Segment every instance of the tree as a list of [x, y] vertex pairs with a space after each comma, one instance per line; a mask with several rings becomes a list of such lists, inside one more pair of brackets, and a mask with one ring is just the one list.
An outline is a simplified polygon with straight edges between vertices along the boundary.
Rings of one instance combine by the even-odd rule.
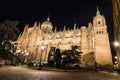
[[[67, 66], [68, 67], [72, 67], [70, 65], [78, 64], [79, 66], [80, 62], [80, 57], [82, 52], [78, 52], [78, 50], [77, 52], [78, 46], [72, 46], [72, 49], [71, 50], [67, 50], [63, 51], [62, 56], [62, 65], [66, 67]], [[66, 69], [66, 68], [65, 67], [65, 69]]]
[[2, 23], [0, 23], [0, 43], [5, 40], [16, 40], [17, 38], [17, 34], [19, 33], [19, 29], [16, 27], [19, 22], [20, 21], [14, 21], [6, 20]]
[[55, 55], [55, 59], [56, 67], [60, 67], [61, 65], [61, 56], [60, 49], [56, 49]]
[[18, 55], [17, 57], [14, 53], [16, 52], [16, 48], [18, 47], [14, 46], [14, 44], [11, 44], [11, 42], [7, 40], [5, 40], [2, 44], [2, 46], [0, 48], [0, 57], [6, 60], [10, 60], [13, 64], [17, 64], [19, 60]]
[[[12, 41], [17, 39], [17, 34], [19, 33], [19, 29], [16, 27], [19, 22], [20, 21], [15, 21], [5, 20], [4, 22], [0, 23], [0, 56], [1, 58], [10, 60], [12, 58], [10, 57], [15, 57], [16, 58], [14, 54], [13, 55], [15, 47], [14, 46], [11, 42]], [[13, 52], [11, 52], [12, 49]]]

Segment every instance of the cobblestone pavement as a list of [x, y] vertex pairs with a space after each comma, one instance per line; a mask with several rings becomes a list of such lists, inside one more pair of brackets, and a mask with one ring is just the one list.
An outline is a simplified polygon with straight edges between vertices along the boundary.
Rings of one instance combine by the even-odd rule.
[[120, 75], [116, 74], [117, 73], [112, 73], [100, 71], [99, 72], [97, 71], [83, 71], [85, 70], [77, 71], [66, 71], [68, 72], [60, 71], [42, 71], [42, 70], [40, 71], [27, 68], [23, 67], [15, 67], [11, 66], [8, 66], [4, 67], [0, 67], [0, 80], [120, 80]]

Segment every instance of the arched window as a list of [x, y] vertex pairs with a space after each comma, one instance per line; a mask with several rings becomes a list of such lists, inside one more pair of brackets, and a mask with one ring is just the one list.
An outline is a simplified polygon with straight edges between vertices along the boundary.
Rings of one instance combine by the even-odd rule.
[[98, 34], [98, 30], [96, 33]]
[[99, 34], [101, 34], [101, 31], [99, 31]]
[[100, 21], [98, 21], [98, 24], [100, 24]]

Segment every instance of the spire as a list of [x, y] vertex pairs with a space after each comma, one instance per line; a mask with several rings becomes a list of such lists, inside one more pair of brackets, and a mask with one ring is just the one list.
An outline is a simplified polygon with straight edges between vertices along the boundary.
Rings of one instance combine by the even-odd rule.
[[76, 36], [76, 23], [74, 23], [74, 36]]
[[63, 33], [62, 37], [64, 38], [65, 37], [66, 27], [67, 26], [64, 26]]
[[37, 25], [37, 20], [34, 24], [34, 27], [38, 26]]
[[76, 23], [74, 23], [74, 32], [76, 29]]
[[57, 27], [55, 27], [55, 29], [54, 33], [58, 32], [57, 31]]
[[69, 27], [67, 31], [69, 32], [70, 31]]
[[29, 26], [29, 24], [26, 24], [24, 30], [27, 30]]
[[40, 23], [39, 21], [38, 26], [40, 29]]
[[23, 32], [23, 35], [25, 35], [28, 31], [29, 24], [26, 24]]
[[47, 21], [50, 21], [50, 17], [48, 15]]
[[54, 40], [56, 37], [57, 27], [55, 27], [54, 34]]
[[97, 11], [99, 11], [98, 5], [97, 7]]
[[63, 31], [66, 31], [66, 27], [65, 25]]
[[97, 10], [96, 15], [100, 15], [100, 12], [98, 7], [97, 5]]
[[88, 24], [88, 28], [92, 28], [92, 23], [90, 21]]

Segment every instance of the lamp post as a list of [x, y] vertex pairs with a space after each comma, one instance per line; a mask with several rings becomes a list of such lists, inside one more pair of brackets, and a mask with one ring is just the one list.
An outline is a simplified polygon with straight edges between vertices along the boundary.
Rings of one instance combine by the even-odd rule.
[[118, 61], [116, 62], [118, 66], [119, 71], [120, 69], [120, 52], [118, 52], [120, 49], [120, 42], [116, 41], [115, 43], [114, 41], [114, 45], [116, 50], [116, 55], [115, 59]]
[[27, 58], [29, 54], [29, 51], [28, 53], [25, 49], [25, 51], [22, 51], [22, 57], [23, 55], [22, 62], [22, 63], [26, 63], [27, 62]]
[[25, 51], [25, 55], [24, 53], [25, 58], [24, 63], [28, 62], [27, 61], [27, 58], [29, 54], [29, 52]]
[[44, 47], [42, 44], [41, 49], [42, 50], [40, 56], [39, 68], [37, 69], [41, 70], [42, 66], [41, 61], [42, 63], [42, 57], [43, 51], [45, 47]]

